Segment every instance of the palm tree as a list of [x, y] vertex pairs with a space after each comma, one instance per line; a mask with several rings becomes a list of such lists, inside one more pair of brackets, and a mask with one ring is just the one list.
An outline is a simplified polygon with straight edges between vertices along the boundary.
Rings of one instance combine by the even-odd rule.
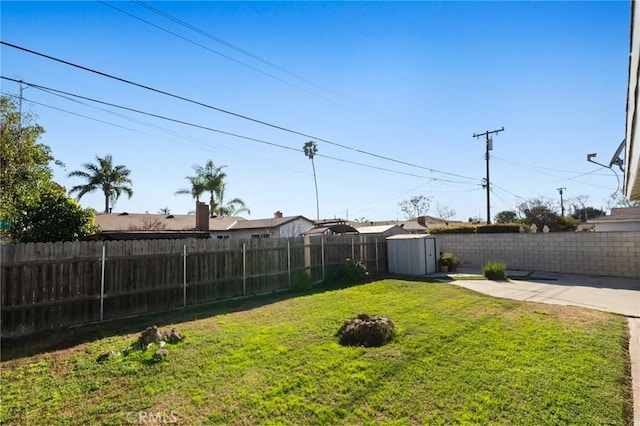
[[204, 167], [200, 166], [193, 166], [197, 174], [201, 179], [204, 185], [205, 190], [210, 193], [210, 209], [211, 215], [215, 215], [218, 210], [218, 202], [216, 201], [217, 195], [220, 191], [226, 177], [226, 174], [221, 170], [227, 166], [216, 166], [212, 160], [208, 160]]
[[104, 193], [105, 199], [105, 213], [109, 213], [110, 201], [112, 205], [124, 192], [130, 199], [134, 193], [131, 187], [132, 182], [129, 177], [130, 171], [126, 166], [122, 165], [113, 166], [112, 156], [109, 154], [103, 158], [96, 156], [97, 164], [87, 163], [82, 165], [86, 171], [80, 170], [69, 173], [67, 177], [77, 177], [87, 180], [86, 184], [73, 186], [68, 193], [78, 192], [77, 196], [78, 200], [83, 196], [88, 193], [100, 190]]
[[217, 213], [221, 216], [233, 216], [245, 212], [249, 215], [251, 214], [250, 210], [246, 207], [246, 203], [240, 198], [235, 198], [224, 204], [224, 194], [226, 185], [227, 184], [223, 182], [219, 189], [219, 191], [217, 194], [219, 204], [218, 205]]
[[206, 192], [210, 192], [210, 214], [224, 216], [237, 214], [243, 212], [250, 214], [250, 210], [246, 206], [245, 202], [239, 198], [235, 198], [224, 205], [225, 178], [227, 174], [222, 171], [227, 166], [216, 166], [212, 160], [208, 160], [204, 166], [194, 165], [195, 176], [188, 176], [187, 178], [191, 184], [191, 188], [184, 188], [177, 191], [176, 194], [190, 194], [199, 202], [200, 196]]
[[303, 149], [306, 156], [311, 160], [312, 164], [314, 179], [315, 191], [316, 195], [317, 215], [317, 220], [319, 220], [319, 204], [318, 191], [316, 175], [315, 167], [314, 163], [313, 158], [318, 152], [317, 145], [314, 141], [309, 141], [304, 144]]
[[[187, 176], [186, 179], [188, 179], [191, 185], [191, 188], [182, 188], [175, 192], [176, 195], [185, 194], [189, 194], [198, 202], [200, 201], [200, 197], [206, 190], [204, 180], [203, 182], [202, 177], [196, 174], [195, 176]], [[194, 170], [199, 166], [193, 166]]]

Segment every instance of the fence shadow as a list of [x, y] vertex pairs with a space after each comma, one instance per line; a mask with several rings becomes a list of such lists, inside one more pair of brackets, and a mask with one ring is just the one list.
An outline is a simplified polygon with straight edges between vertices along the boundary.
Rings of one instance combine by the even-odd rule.
[[[1, 352], [0, 361], [4, 362], [60, 350], [68, 349], [75, 346], [93, 341], [118, 335], [140, 333], [147, 327], [154, 325], [160, 327], [177, 326], [181, 323], [208, 318], [229, 313], [244, 311], [298, 297], [316, 294], [348, 288], [367, 283], [360, 283], [350, 284], [336, 280], [328, 279], [306, 291], [298, 292], [288, 290], [261, 295], [212, 302], [204, 304], [126, 318], [120, 318], [103, 322], [65, 328], [32, 334], [28, 336], [1, 339]], [[376, 277], [371, 280], [383, 279]]]

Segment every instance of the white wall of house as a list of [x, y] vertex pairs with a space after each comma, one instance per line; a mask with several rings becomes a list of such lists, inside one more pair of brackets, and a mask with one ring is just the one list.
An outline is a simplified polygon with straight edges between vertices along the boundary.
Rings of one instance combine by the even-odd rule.
[[627, 221], [618, 221], [598, 222], [594, 222], [596, 232], [613, 232], [624, 231], [622, 232], [631, 231], [640, 231], [640, 220], [629, 220]]
[[625, 157], [624, 185], [623, 187], [625, 195], [632, 200], [640, 200], [640, 140], [637, 129], [637, 118], [639, 100], [637, 95], [639, 82], [638, 75], [640, 68], [640, 4], [634, 1], [631, 4], [631, 47], [629, 69], [627, 100], [626, 132]]
[[285, 224], [279, 228], [279, 233], [278, 237], [285, 238], [298, 237], [302, 235], [305, 231], [314, 225], [313, 222], [306, 220], [302, 218], [299, 218], [291, 222]]
[[240, 229], [234, 230], [233, 228], [228, 231], [212, 233], [212, 238], [252, 239], [250, 238], [255, 238], [259, 235], [263, 238], [287, 238], [300, 237], [304, 231], [313, 226], [313, 222], [302, 218], [298, 218], [280, 226]]

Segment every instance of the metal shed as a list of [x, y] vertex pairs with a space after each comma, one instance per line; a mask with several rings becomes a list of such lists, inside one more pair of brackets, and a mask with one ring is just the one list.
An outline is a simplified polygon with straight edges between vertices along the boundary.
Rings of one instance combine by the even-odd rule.
[[409, 275], [424, 275], [438, 271], [438, 261], [440, 250], [440, 243], [436, 236], [427, 234], [409, 234], [405, 235], [395, 235], [387, 238], [388, 269], [390, 273], [404, 274]]

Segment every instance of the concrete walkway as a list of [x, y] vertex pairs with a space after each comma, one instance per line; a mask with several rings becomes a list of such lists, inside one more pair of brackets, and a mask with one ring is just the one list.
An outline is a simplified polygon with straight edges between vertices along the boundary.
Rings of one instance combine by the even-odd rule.
[[599, 310], [624, 315], [628, 318], [630, 337], [629, 349], [631, 364], [634, 425], [640, 426], [640, 279], [632, 279], [583, 275], [571, 275], [529, 271], [507, 271], [509, 281], [463, 280], [464, 277], [483, 275], [480, 270], [462, 269], [458, 272], [447, 274], [433, 274], [455, 285], [496, 297], [541, 303], [575, 306]]

